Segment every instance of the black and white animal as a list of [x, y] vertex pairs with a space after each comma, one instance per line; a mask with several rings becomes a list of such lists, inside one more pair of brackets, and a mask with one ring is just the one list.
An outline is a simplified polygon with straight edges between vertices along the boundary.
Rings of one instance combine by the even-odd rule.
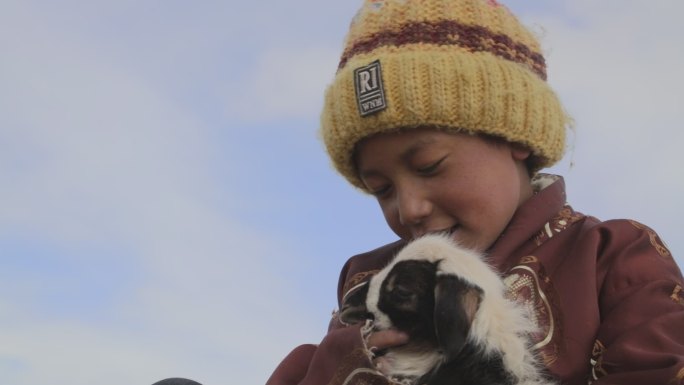
[[368, 325], [375, 331], [394, 328], [407, 332], [411, 338], [408, 344], [376, 353], [375, 361], [379, 371], [397, 383], [424, 385], [450, 384], [549, 385], [555, 383], [544, 376], [536, 357], [530, 347], [529, 336], [535, 329], [523, 307], [505, 298], [505, 287], [501, 278], [484, 260], [480, 254], [460, 247], [444, 235], [428, 235], [411, 242], [384, 268], [373, 277], [368, 284], [359, 288], [344, 299], [339, 318], [349, 324], [369, 319]]

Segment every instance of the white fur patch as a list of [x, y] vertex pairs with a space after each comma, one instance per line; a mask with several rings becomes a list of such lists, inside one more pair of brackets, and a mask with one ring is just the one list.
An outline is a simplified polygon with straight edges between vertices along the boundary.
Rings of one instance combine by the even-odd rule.
[[438, 364], [442, 362], [443, 357], [440, 353], [433, 349], [423, 349], [419, 351], [414, 350], [406, 351], [399, 348], [391, 349], [391, 350], [381, 357], [375, 360], [378, 368], [385, 375], [397, 377], [411, 377], [416, 379], [424, 375]]
[[552, 184], [560, 178], [556, 175], [539, 173], [533, 177], [531, 183], [534, 191], [538, 192], [544, 189]]

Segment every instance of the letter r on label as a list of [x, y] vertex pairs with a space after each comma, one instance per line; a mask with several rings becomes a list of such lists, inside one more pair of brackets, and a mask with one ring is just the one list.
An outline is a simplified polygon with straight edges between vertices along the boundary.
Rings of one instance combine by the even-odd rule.
[[372, 68], [367, 71], [364, 71], [359, 74], [360, 80], [360, 88], [361, 88], [360, 92], [363, 93], [374, 90], [377, 86], [377, 72], [376, 68]]

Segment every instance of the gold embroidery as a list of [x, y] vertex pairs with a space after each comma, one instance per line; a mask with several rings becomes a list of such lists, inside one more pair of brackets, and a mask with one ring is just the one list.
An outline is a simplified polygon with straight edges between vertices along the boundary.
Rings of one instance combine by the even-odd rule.
[[660, 237], [656, 233], [655, 231], [646, 226], [635, 221], [630, 220], [629, 222], [638, 229], [646, 231], [649, 237], [650, 242], [652, 245], [661, 256], [665, 258], [671, 258], [672, 256], [669, 250]]
[[682, 298], [682, 293], [683, 289], [681, 285], [676, 285], [676, 286], [673, 292], [670, 297], [673, 301], [679, 304], [684, 306], [684, 298]]
[[592, 352], [592, 356], [590, 360], [592, 366], [591, 375], [593, 380], [597, 380], [602, 377], [608, 374], [602, 366], [603, 362], [603, 354], [606, 349], [604, 345], [598, 340], [596, 340], [593, 347]]
[[530, 264], [538, 262], [538, 258], [534, 256], [528, 256], [521, 258], [520, 263], [523, 264]]
[[681, 369], [680, 369], [675, 378], [674, 378], [668, 383], [678, 385], [684, 383], [684, 367]]
[[[535, 344], [533, 348], [537, 349], [544, 363], [549, 366], [556, 362], [558, 358], [558, 347], [556, 343], [551, 343], [557, 328], [550, 302], [541, 286], [542, 282], [549, 289], [551, 280], [543, 274], [539, 274], [533, 269], [525, 265], [518, 265], [510, 270], [504, 281], [507, 288], [506, 297], [521, 304], [528, 312], [532, 321], [538, 330], [532, 337]], [[530, 256], [522, 259], [522, 263], [530, 263], [539, 262], [536, 257]]]
[[354, 288], [360, 283], [366, 280], [370, 276], [375, 275], [379, 270], [369, 270], [371, 271], [361, 272], [356, 274], [350, 279], [346, 282], [343, 288], [343, 297], [346, 296], [350, 289]]
[[[511, 270], [521, 269], [530, 274], [510, 274], [506, 282], [509, 286], [509, 294], [511, 298], [523, 304], [530, 312], [533, 321], [537, 327], [542, 327], [543, 322], [542, 318], [549, 317], [549, 324], [544, 334], [543, 339], [533, 346], [536, 348], [541, 348], [549, 343], [553, 334], [553, 316], [549, 305], [545, 295], [539, 288], [539, 280], [536, 273], [527, 266], [518, 266]], [[529, 298], [525, 298], [521, 295], [521, 291], [528, 289]], [[544, 308], [540, 308], [540, 301]]]
[[535, 241], [538, 246], [542, 244], [546, 241], [569, 227], [576, 222], [583, 218], [583, 215], [574, 212], [570, 206], [566, 205], [551, 221], [547, 222], [534, 238]]

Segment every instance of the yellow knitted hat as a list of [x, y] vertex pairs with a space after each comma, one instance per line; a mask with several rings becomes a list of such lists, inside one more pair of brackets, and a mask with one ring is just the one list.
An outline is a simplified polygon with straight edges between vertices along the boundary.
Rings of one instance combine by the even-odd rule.
[[546, 82], [546, 67], [538, 41], [506, 8], [493, 0], [366, 0], [352, 21], [336, 76], [326, 92], [321, 121], [321, 134], [335, 168], [355, 186], [365, 190], [352, 162], [356, 143], [370, 135], [427, 126], [446, 130], [501, 137], [510, 142], [522, 144], [532, 151], [534, 171], [552, 165], [563, 156], [565, 144], [565, 130], [569, 121], [556, 95]]

